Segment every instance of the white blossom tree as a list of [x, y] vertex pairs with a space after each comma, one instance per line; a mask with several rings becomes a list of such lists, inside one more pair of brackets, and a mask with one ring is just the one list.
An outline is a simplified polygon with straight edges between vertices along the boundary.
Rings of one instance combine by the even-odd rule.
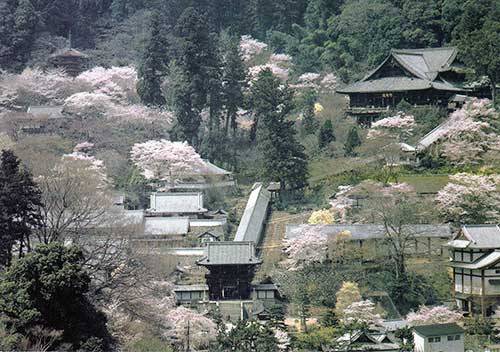
[[433, 307], [421, 306], [417, 312], [411, 312], [407, 315], [406, 319], [411, 326], [425, 325], [432, 324], [439, 324], [452, 323], [456, 322], [462, 318], [462, 314], [452, 310], [445, 306], [437, 306]]
[[500, 219], [500, 195], [499, 191], [500, 183], [500, 175], [476, 175], [464, 173], [460, 173], [450, 177], [450, 181], [443, 189], [439, 191], [436, 198], [439, 210], [446, 220], [454, 222], [458, 224], [463, 223], [477, 224], [484, 223], [497, 223]]
[[287, 256], [287, 260], [284, 261], [285, 266], [290, 270], [297, 270], [308, 264], [322, 261], [326, 258], [327, 242], [328, 238], [327, 235], [322, 232], [323, 226], [319, 225], [304, 225], [303, 231], [302, 231], [296, 236], [292, 238], [284, 240], [284, 251]]
[[207, 349], [211, 342], [215, 341], [217, 334], [217, 326], [215, 322], [203, 315], [193, 310], [181, 306], [169, 311], [166, 316], [166, 320], [170, 323], [171, 329], [168, 333], [174, 336], [178, 341], [182, 341], [185, 347], [188, 326], [189, 324], [190, 338], [190, 342], [191, 346], [197, 349]]
[[348, 324], [356, 322], [359, 323], [363, 323], [369, 325], [378, 325], [382, 322], [382, 318], [380, 314], [376, 313], [376, 306], [372, 301], [368, 300], [363, 300], [350, 304], [343, 312], [343, 321]]
[[168, 180], [171, 181], [173, 175], [181, 175], [185, 173], [196, 173], [202, 171], [206, 168], [206, 164], [193, 147], [189, 146], [187, 142], [173, 142], [165, 140], [156, 141], [152, 140], [142, 143], [135, 144], [132, 148], [131, 153], [131, 158], [137, 167], [143, 171], [144, 176], [148, 179]]

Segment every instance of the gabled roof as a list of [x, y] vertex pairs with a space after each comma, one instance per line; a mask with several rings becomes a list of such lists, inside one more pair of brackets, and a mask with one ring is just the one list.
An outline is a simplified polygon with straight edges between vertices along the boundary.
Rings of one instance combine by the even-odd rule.
[[145, 236], [152, 235], [186, 235], [189, 231], [189, 217], [145, 217], [144, 232]]
[[[384, 225], [378, 224], [374, 224], [326, 225], [320, 225], [302, 224], [300, 225], [286, 225], [286, 231], [285, 238], [290, 239], [299, 235], [309, 228], [318, 227], [321, 234], [326, 235], [334, 235], [338, 233], [346, 232], [350, 233], [349, 240], [358, 240], [381, 239], [385, 238], [386, 234]], [[427, 237], [442, 238], [451, 236], [451, 227], [447, 224], [442, 225], [426, 224], [417, 224], [413, 225], [408, 225], [404, 230], [416, 237]]]
[[[451, 66], [457, 55], [457, 49], [453, 47], [444, 47], [442, 48], [412, 49], [393, 49], [390, 54], [380, 65], [361, 80], [336, 91], [339, 93], [357, 93], [380, 92], [396, 92], [400, 91], [433, 89], [440, 90], [461, 92], [465, 90], [439, 78], [439, 73], [450, 70]], [[389, 76], [374, 78], [375, 74], [385, 65], [392, 60], [396, 61], [408, 75]]]
[[77, 50], [73, 48], [68, 48], [70, 49], [64, 49], [60, 50], [55, 53], [51, 55], [51, 58], [62, 57], [77, 57], [86, 59], [88, 56]]
[[150, 199], [150, 208], [148, 211], [155, 213], [203, 213], [208, 211], [203, 206], [203, 194], [196, 192], [187, 192], [177, 193], [173, 192], [157, 193], [156, 192], [151, 194]]
[[211, 230], [205, 231], [199, 234], [198, 237], [201, 237], [207, 235], [217, 239], [221, 237], [223, 235], [222, 231], [221, 231], [217, 229], [213, 229]]
[[447, 324], [438, 324], [418, 326], [413, 327], [414, 331], [420, 335], [426, 337], [439, 336], [457, 334], [464, 334], [464, 329], [459, 326], [455, 323], [449, 323]]
[[63, 118], [63, 107], [62, 105], [60, 106], [29, 106], [27, 112], [37, 118], [45, 118], [54, 119]]
[[468, 263], [452, 262], [450, 264], [451, 267], [457, 267], [467, 269], [475, 270], [484, 269], [489, 267], [499, 262], [500, 260], [500, 251], [494, 251], [490, 253], [477, 259], [477, 260], [472, 263]]
[[256, 256], [253, 242], [233, 242], [208, 242], [204, 251], [204, 257], [197, 261], [198, 265], [208, 266], [217, 265], [254, 265], [262, 263]]
[[234, 241], [252, 241], [256, 246], [260, 241], [262, 232], [267, 215], [267, 212], [271, 196], [270, 192], [260, 183], [255, 183], [250, 195], [235, 236]]
[[500, 229], [498, 225], [464, 225], [456, 236], [447, 245], [454, 248], [469, 248], [492, 249], [500, 249]]

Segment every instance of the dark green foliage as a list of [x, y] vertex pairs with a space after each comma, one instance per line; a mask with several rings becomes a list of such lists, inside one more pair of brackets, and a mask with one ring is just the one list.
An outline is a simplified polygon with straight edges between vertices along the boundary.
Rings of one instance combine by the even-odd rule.
[[333, 309], [327, 309], [323, 314], [320, 319], [320, 322], [321, 326], [326, 327], [335, 327], [339, 325], [339, 321]]
[[356, 127], [352, 127], [348, 134], [346, 142], [344, 146], [344, 151], [346, 156], [356, 156], [355, 148], [361, 145], [361, 140], [359, 136], [358, 131]]
[[3, 150], [1, 154], [0, 189], [0, 266], [9, 265], [13, 255], [12, 251], [15, 244], [19, 247], [19, 254], [23, 256], [24, 250], [30, 250], [30, 240], [31, 230], [39, 224], [40, 218], [38, 210], [41, 205], [41, 193], [38, 187], [34, 182], [29, 172], [21, 166], [19, 159], [9, 150]]
[[475, 76], [479, 79], [482, 75], [489, 78], [494, 105], [496, 102], [496, 86], [500, 81], [500, 21], [497, 16], [497, 20], [488, 20], [480, 27], [471, 32], [464, 35], [460, 41], [460, 54], [465, 63], [475, 71]]
[[317, 94], [314, 90], [310, 89], [304, 92], [301, 96], [298, 104], [301, 106], [304, 132], [307, 134], [311, 134], [315, 132], [318, 127], [318, 123], [315, 116], [314, 111], [315, 103], [318, 98]]
[[244, 101], [243, 90], [246, 85], [246, 78], [247, 76], [246, 67], [243, 62], [239, 50], [239, 39], [235, 37], [230, 37], [224, 46], [225, 52], [223, 63], [223, 74], [222, 78], [223, 90], [223, 100], [226, 112], [225, 125], [226, 134], [229, 134], [229, 126], [233, 131], [233, 135], [235, 134], [237, 126], [236, 119], [238, 109], [243, 106]]
[[320, 148], [322, 149], [328, 146], [331, 142], [335, 141], [335, 137], [331, 120], [326, 120], [321, 127], [319, 132], [318, 139], [318, 143]]
[[400, 350], [402, 351], [409, 352], [414, 350], [414, 344], [413, 333], [411, 327], [405, 327], [398, 329], [395, 333], [395, 337], [401, 340], [402, 341], [406, 341], [406, 343], [403, 343]]
[[277, 342], [273, 331], [269, 326], [261, 324], [255, 321], [238, 321], [235, 327], [227, 333], [225, 334], [222, 346], [219, 346], [219, 350], [225, 351], [246, 352], [250, 351], [259, 352], [269, 352], [278, 351]]
[[75, 350], [90, 343], [105, 350], [109, 347], [110, 339], [106, 326], [106, 319], [103, 313], [96, 310], [86, 295], [89, 289], [90, 278], [83, 268], [84, 259], [82, 251], [76, 247], [67, 247], [59, 243], [54, 243], [47, 245], [39, 245], [34, 251], [17, 261], [2, 274], [0, 284], [0, 312], [7, 317], [9, 326], [19, 333], [24, 334], [31, 328], [37, 326], [62, 332], [61, 342], [71, 343]]
[[144, 51], [138, 72], [139, 80], [137, 84], [137, 92], [139, 95], [143, 104], [150, 106], [163, 106], [166, 102], [161, 89], [161, 81], [162, 73], [165, 70], [164, 61], [165, 50], [163, 45], [165, 42], [162, 36], [160, 25], [160, 20], [159, 15], [155, 13], [152, 17], [151, 22], [151, 33]]
[[183, 12], [174, 29], [175, 43], [174, 61], [178, 67], [177, 76], [171, 77], [176, 90], [175, 109], [178, 125], [176, 130], [178, 139], [188, 141], [194, 146], [198, 146], [198, 136], [201, 119], [200, 115], [203, 109], [208, 106], [210, 110], [211, 126], [216, 114], [220, 111], [221, 97], [219, 61], [214, 38], [210, 35], [207, 17], [194, 8], [190, 7]]
[[292, 190], [301, 189], [306, 186], [308, 173], [307, 164], [307, 157], [304, 152], [304, 148], [296, 139], [296, 133], [293, 122], [286, 119], [293, 108], [293, 91], [270, 72], [267, 68], [261, 72], [251, 88], [253, 106], [256, 118], [255, 125], [262, 124], [256, 128], [260, 130], [259, 142], [264, 158], [264, 176], [269, 180], [281, 182], [281, 190], [284, 191], [288, 188]]
[[273, 305], [268, 308], [269, 314], [269, 320], [267, 324], [270, 328], [286, 330], [285, 319], [285, 306], [281, 304], [276, 304], [274, 305]]

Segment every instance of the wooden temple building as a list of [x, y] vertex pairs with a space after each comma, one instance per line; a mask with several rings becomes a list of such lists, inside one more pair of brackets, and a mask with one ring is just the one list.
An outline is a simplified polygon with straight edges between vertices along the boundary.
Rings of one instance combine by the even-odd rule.
[[346, 111], [348, 115], [356, 117], [361, 125], [369, 125], [382, 113], [397, 106], [403, 100], [414, 106], [436, 105], [446, 107], [457, 97], [462, 97], [466, 95], [480, 95], [479, 93], [464, 85], [465, 77], [460, 67], [456, 62], [457, 50], [455, 47], [392, 50], [387, 58], [376, 68], [362, 79], [338, 90], [337, 93], [349, 95], [349, 106]]
[[450, 266], [453, 272], [454, 295], [458, 307], [463, 311], [472, 315], [480, 315], [484, 317], [492, 315], [500, 301], [500, 227], [496, 225], [465, 225], [447, 245], [450, 251]]
[[69, 76], [76, 77], [86, 69], [89, 57], [77, 50], [72, 48], [68, 48], [60, 51], [50, 56], [49, 63], [55, 67], [63, 69]]

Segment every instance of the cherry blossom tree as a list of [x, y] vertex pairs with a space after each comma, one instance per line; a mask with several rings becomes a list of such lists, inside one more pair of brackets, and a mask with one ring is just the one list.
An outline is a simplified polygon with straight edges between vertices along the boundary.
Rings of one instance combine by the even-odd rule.
[[411, 312], [407, 315], [406, 319], [411, 326], [425, 325], [432, 324], [440, 324], [453, 323], [459, 321], [463, 317], [461, 313], [456, 312], [445, 306], [437, 306], [433, 307], [421, 306], [417, 312]]
[[347, 324], [352, 323], [361, 323], [369, 325], [378, 325], [382, 322], [382, 318], [380, 314], [376, 313], [376, 306], [372, 301], [368, 300], [363, 300], [352, 303], [343, 311], [343, 322]]
[[326, 258], [327, 240], [328, 240], [327, 235], [322, 232], [323, 226], [319, 225], [303, 225], [303, 229], [299, 231], [298, 235], [292, 238], [284, 240], [284, 251], [288, 258], [284, 263], [290, 270], [298, 270], [305, 265], [316, 262], [321, 262]]
[[217, 336], [217, 326], [215, 322], [203, 315], [193, 310], [181, 306], [169, 311], [166, 316], [166, 320], [170, 323], [171, 329], [168, 333], [176, 338], [176, 340], [181, 341], [185, 344], [188, 325], [190, 330], [190, 342], [193, 347], [197, 349], [207, 349], [211, 342], [215, 341]]
[[386, 138], [386, 140], [388, 136], [393, 136], [399, 139], [399, 141], [403, 141], [410, 137], [413, 131], [415, 124], [415, 120], [413, 116], [400, 112], [393, 116], [387, 117], [373, 123], [368, 133], [367, 138], [371, 139], [380, 138]]
[[171, 176], [186, 173], [196, 173], [204, 170], [206, 165], [194, 148], [189, 146], [187, 142], [173, 142], [165, 140], [158, 141], [152, 140], [142, 143], [135, 144], [132, 148], [131, 153], [131, 158], [135, 165], [143, 171], [144, 176], [148, 179], [171, 180]]
[[477, 224], [484, 223], [497, 223], [500, 219], [500, 195], [499, 191], [500, 183], [500, 175], [476, 175], [464, 173], [460, 173], [450, 177], [450, 181], [443, 189], [439, 191], [436, 198], [439, 210], [446, 220], [454, 222], [458, 224], [463, 223]]
[[253, 38], [249, 35], [242, 35], [240, 42], [240, 50], [242, 57], [244, 61], [248, 61], [257, 55], [261, 54], [267, 47], [268, 45]]
[[452, 113], [447, 121], [439, 133], [440, 149], [442, 155], [452, 163], [458, 165], [479, 164], [484, 162], [488, 154], [496, 155], [500, 149], [500, 138], [498, 134], [500, 131], [500, 113], [495, 110], [488, 99], [473, 99], [465, 104], [462, 108]]

